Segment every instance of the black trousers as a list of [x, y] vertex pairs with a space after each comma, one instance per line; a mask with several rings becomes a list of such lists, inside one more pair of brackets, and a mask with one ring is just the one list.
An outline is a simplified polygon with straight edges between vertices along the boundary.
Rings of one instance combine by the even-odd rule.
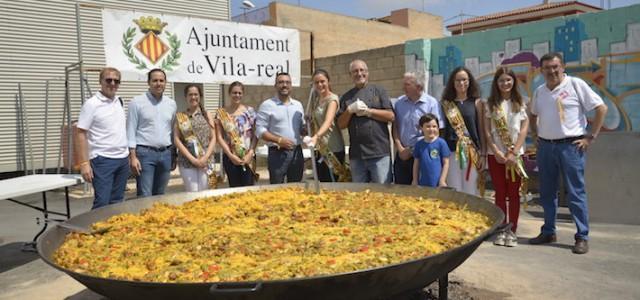
[[[316, 151], [316, 164], [318, 176], [319, 181], [324, 182], [336, 182], [338, 179], [334, 171], [330, 170], [326, 163], [326, 159], [323, 159], [322, 162], [318, 162], [322, 159], [320, 156], [319, 152]], [[340, 163], [344, 164], [345, 158], [345, 151], [338, 152], [332, 152], [340, 162]], [[333, 173], [333, 178], [331, 177]]]
[[249, 186], [254, 185], [254, 178], [252, 173], [247, 167], [243, 168], [243, 166], [235, 165], [229, 158], [226, 154], [223, 157], [223, 166], [228, 178], [229, 187], [234, 187]]
[[398, 153], [396, 153], [394, 164], [394, 183], [398, 184], [402, 184], [409, 185], [412, 183], [413, 175], [413, 167], [414, 159], [413, 157], [408, 160], [401, 160]]

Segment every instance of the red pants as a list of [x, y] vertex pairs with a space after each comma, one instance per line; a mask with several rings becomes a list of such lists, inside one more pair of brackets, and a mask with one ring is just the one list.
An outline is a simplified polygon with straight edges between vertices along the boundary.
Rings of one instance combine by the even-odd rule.
[[[513, 225], [511, 230], [515, 233], [517, 229], [520, 207], [520, 201], [519, 190], [521, 183], [521, 179], [519, 175], [515, 174], [515, 181], [511, 176], [511, 172], [507, 173], [505, 164], [501, 164], [497, 162], [494, 155], [488, 155], [488, 165], [491, 178], [495, 191], [495, 203], [505, 214], [505, 223], [509, 222]], [[507, 199], [509, 204], [507, 209]]]

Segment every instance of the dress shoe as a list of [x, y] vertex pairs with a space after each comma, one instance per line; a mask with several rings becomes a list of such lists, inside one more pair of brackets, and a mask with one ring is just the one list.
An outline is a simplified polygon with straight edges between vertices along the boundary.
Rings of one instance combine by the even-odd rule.
[[587, 253], [589, 249], [588, 245], [588, 241], [583, 239], [576, 239], [575, 244], [572, 250], [573, 253], [578, 254], [583, 254]]
[[529, 244], [533, 244], [534, 245], [552, 243], [557, 241], [557, 238], [555, 234], [546, 234], [540, 233], [538, 236], [529, 240]]

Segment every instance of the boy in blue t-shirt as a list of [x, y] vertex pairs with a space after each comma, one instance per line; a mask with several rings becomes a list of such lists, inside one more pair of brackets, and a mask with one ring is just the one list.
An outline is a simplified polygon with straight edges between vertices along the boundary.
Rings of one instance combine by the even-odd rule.
[[413, 185], [436, 187], [446, 187], [446, 181], [449, 165], [449, 157], [451, 154], [448, 146], [445, 140], [439, 137], [439, 126], [437, 117], [430, 112], [419, 119], [419, 124], [425, 138], [418, 141], [414, 148], [413, 154], [414, 158], [413, 171]]

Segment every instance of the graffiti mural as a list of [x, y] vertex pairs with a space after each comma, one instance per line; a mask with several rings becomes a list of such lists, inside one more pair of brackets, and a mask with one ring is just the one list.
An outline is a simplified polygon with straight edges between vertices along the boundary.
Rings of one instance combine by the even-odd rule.
[[[508, 66], [515, 71], [521, 83], [522, 94], [532, 98], [533, 91], [545, 81], [540, 73], [539, 58], [550, 51], [561, 52], [565, 60], [567, 73], [581, 78], [587, 82], [593, 90], [603, 98], [609, 109], [603, 126], [605, 131], [631, 131], [640, 132], [640, 4], [626, 7], [594, 13], [563, 17], [480, 32], [469, 33], [465, 35], [429, 40], [430, 56], [434, 59], [422, 58], [430, 63], [424, 69], [430, 79], [428, 93], [439, 99], [449, 73], [456, 67], [463, 65], [470, 69], [481, 85], [483, 96], [487, 98], [495, 69], [500, 66]], [[416, 43], [425, 44], [424, 41], [409, 41], [405, 46], [407, 57], [413, 57], [410, 52], [415, 50]]]

